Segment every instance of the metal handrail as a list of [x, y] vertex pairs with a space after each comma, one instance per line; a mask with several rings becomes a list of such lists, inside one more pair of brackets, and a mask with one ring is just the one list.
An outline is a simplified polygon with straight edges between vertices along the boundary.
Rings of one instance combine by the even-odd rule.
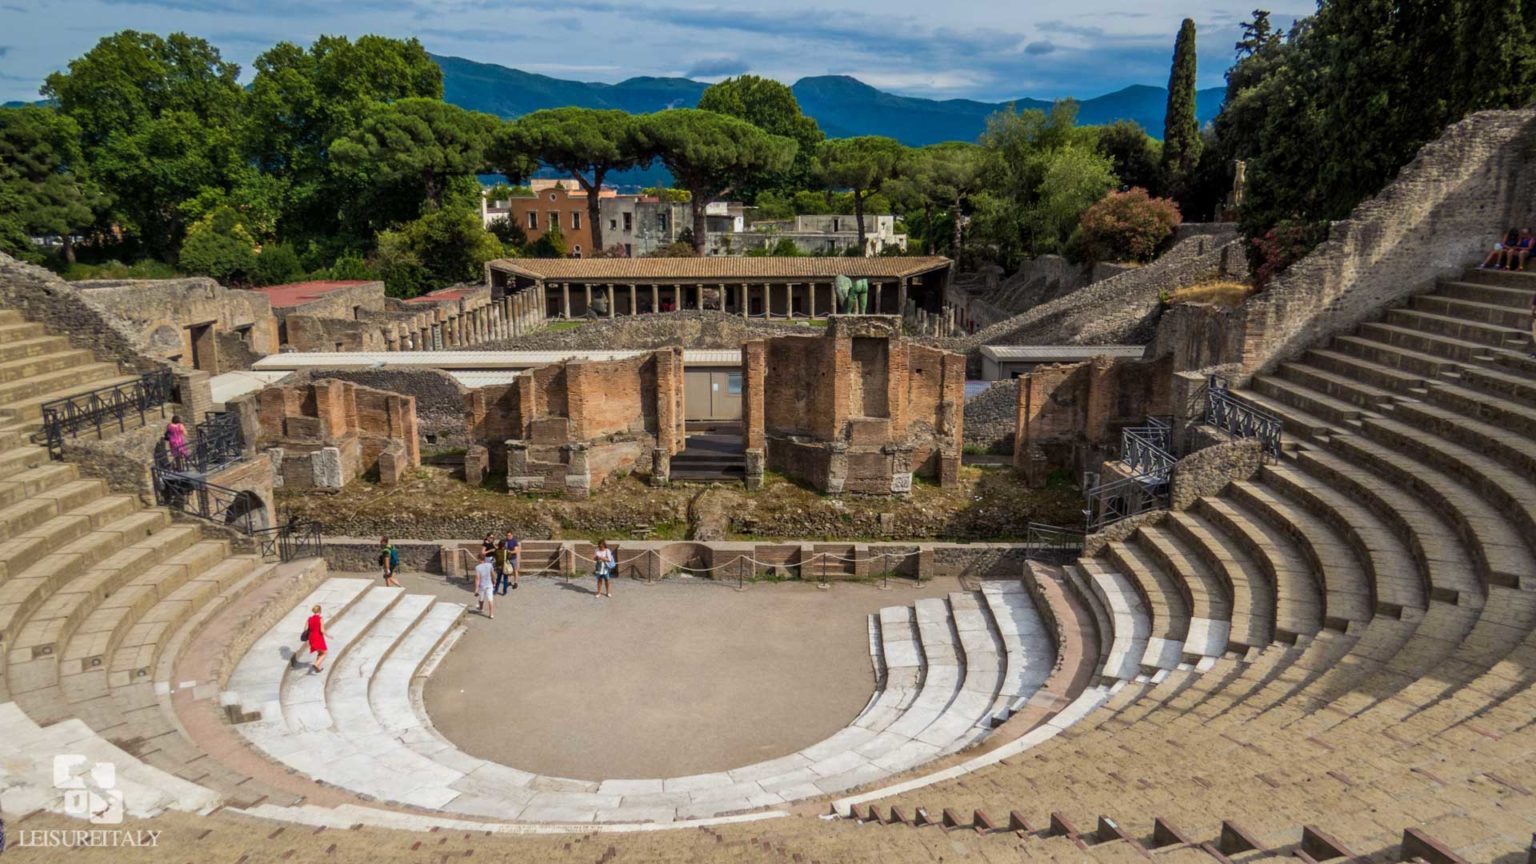
[[254, 515], [261, 501], [250, 491], [232, 489], [208, 482], [204, 477], [195, 474], [168, 470], [155, 466], [151, 470], [157, 501], [160, 505], [181, 513], [235, 529], [248, 536], [253, 536], [256, 530]]
[[1027, 558], [1042, 552], [1064, 552], [1081, 551], [1086, 534], [1079, 529], [1042, 523], [1030, 522], [1026, 524], [1025, 539], [1025, 553]]
[[137, 380], [42, 403], [40, 407], [44, 436], [50, 457], [62, 461], [65, 437], [76, 438], [82, 431], [93, 430], [99, 439], [104, 429], [116, 423], [119, 432], [126, 431], [127, 418], [137, 413], [140, 424], [144, 422], [149, 411], [159, 408], [161, 417], [165, 417], [165, 405], [174, 399], [175, 379], [169, 367], [141, 374]]
[[1284, 425], [1278, 417], [1235, 397], [1230, 390], [1229, 383], [1225, 378], [1214, 374], [1209, 376], [1206, 389], [1206, 424], [1225, 432], [1232, 438], [1258, 440], [1265, 457], [1279, 459]]
[[1144, 474], [1166, 480], [1172, 470], [1176, 460], [1169, 450], [1170, 439], [1168, 430], [1154, 427], [1123, 428], [1121, 460], [1136, 474]]
[[232, 413], [206, 412], [204, 421], [195, 426], [187, 457], [179, 458], [167, 448], [158, 449], [155, 454], [156, 466], [168, 472], [211, 474], [243, 460], [243, 437], [237, 416]]
[[1147, 475], [1136, 475], [1096, 485], [1086, 492], [1087, 506], [1084, 512], [1086, 533], [1093, 533], [1126, 518], [1159, 509], [1166, 509], [1169, 505], [1169, 491], [1167, 478], [1160, 479]]
[[319, 521], [291, 519], [281, 525], [257, 530], [252, 534], [259, 544], [260, 553], [264, 558], [277, 557], [284, 563], [302, 557], [316, 557], [323, 553], [323, 526]]

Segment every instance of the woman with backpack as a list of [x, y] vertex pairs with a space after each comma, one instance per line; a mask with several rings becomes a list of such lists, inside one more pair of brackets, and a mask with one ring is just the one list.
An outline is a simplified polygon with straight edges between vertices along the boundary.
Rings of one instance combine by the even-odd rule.
[[607, 597], [611, 599], [611, 578], [616, 566], [613, 550], [609, 549], [606, 540], [600, 540], [594, 552], [596, 585], [594, 597]]
[[383, 569], [384, 584], [388, 587], [401, 587], [395, 578], [394, 574], [399, 562], [398, 550], [390, 542], [390, 538], [386, 536], [381, 538], [381, 548], [378, 558], [378, 563]]

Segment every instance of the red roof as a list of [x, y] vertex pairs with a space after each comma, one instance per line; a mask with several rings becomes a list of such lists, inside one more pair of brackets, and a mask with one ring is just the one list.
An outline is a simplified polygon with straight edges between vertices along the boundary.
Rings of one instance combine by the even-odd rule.
[[289, 308], [317, 299], [331, 292], [360, 285], [370, 284], [370, 280], [314, 280], [303, 282], [259, 287], [255, 290], [267, 295], [273, 308]]

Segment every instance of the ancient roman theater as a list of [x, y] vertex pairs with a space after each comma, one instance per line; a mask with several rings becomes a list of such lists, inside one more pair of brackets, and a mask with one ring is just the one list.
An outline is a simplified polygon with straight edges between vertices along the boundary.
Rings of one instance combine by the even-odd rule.
[[1524, 861], [1536, 819], [1536, 385], [1531, 320], [1536, 274], [1479, 268], [1488, 239], [1532, 218], [1536, 114], [1491, 110], [1455, 124], [1301, 260], [1231, 304], [1180, 300], [1191, 286], [1250, 279], [1243, 241], [1230, 223], [1187, 224], [1162, 256], [1041, 299], [1042, 281], [965, 277], [943, 256], [494, 259], [480, 280], [402, 301], [371, 280], [324, 280], [241, 290], [205, 278], [73, 281], [0, 257], [0, 814], [16, 860], [125, 861], [126, 849], [86, 846], [64, 854], [15, 844], [56, 830], [125, 830], [186, 861], [913, 861]]

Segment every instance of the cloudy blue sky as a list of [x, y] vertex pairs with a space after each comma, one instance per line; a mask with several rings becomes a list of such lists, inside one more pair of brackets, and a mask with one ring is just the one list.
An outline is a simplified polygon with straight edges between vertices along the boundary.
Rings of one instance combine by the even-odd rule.
[[1316, 8], [1313, 0], [1035, 0], [1010, 3], [990, 0], [737, 0], [729, 5], [695, 0], [557, 0], [533, 4], [477, 0], [353, 0], [343, 3], [264, 0], [0, 0], [0, 101], [35, 98], [42, 78], [91, 47], [101, 36], [127, 28], [166, 33], [180, 30], [207, 38], [244, 69], [270, 44], [283, 40], [306, 44], [321, 34], [415, 36], [432, 52], [516, 67], [557, 77], [612, 82], [639, 75], [688, 76], [708, 81], [747, 71], [791, 82], [806, 75], [848, 74], [892, 92], [942, 98], [1089, 97], [1135, 83], [1166, 84], [1172, 42], [1182, 17], [1194, 17], [1200, 28], [1200, 86], [1218, 85], [1231, 59], [1238, 24], [1261, 1], [1283, 24]]

